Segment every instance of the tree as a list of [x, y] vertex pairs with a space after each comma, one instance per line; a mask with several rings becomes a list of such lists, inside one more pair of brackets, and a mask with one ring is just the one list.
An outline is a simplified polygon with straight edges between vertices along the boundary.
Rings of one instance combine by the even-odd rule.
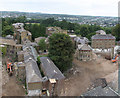
[[112, 33], [116, 38], [117, 42], [118, 41], [120, 40], [120, 24], [117, 24], [113, 29]]
[[13, 29], [11, 25], [6, 25], [8, 26], [3, 26], [2, 31], [2, 36], [7, 36], [5, 35], [11, 34], [12, 36], [13, 32]]
[[46, 30], [45, 26], [44, 26], [41, 24], [36, 23], [34, 24], [25, 24], [25, 29], [31, 32], [32, 33], [32, 37], [34, 41], [34, 38], [40, 37], [41, 36], [46, 37], [46, 35], [45, 30]]
[[62, 33], [54, 33], [53, 35], [49, 37], [49, 47], [48, 49], [49, 53], [48, 55], [51, 59], [62, 72], [66, 71], [66, 70], [72, 66], [72, 64], [74, 49], [73, 44], [70, 37], [68, 37], [70, 36]]
[[0, 52], [2, 52], [2, 56], [5, 56], [7, 51], [7, 49], [5, 45], [4, 47], [0, 47]]
[[41, 39], [38, 44], [40, 48], [39, 49], [43, 51], [46, 50], [47, 45], [46, 44], [45, 39]]

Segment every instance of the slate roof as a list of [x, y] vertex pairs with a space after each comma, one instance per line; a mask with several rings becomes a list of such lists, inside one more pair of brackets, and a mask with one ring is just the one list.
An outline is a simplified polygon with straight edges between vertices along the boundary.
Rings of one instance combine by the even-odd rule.
[[23, 51], [25, 51], [24, 58], [25, 62], [29, 57], [29, 56], [36, 61], [37, 61], [38, 54], [35, 48], [34, 47], [29, 45], [29, 43], [26, 43], [26, 45], [23, 45]]
[[37, 61], [38, 54], [35, 48], [31, 46], [30, 46], [32, 54], [33, 54], [35, 60]]
[[42, 68], [43, 68], [46, 74], [49, 79], [54, 79], [58, 80], [63, 79], [65, 78], [61, 71], [57, 68], [50, 58], [46, 57], [41, 57], [40, 59]]
[[30, 59], [31, 59], [35, 60], [33, 55], [30, 53], [25, 53], [24, 56], [24, 62], [26, 62]]
[[40, 71], [37, 64], [35, 60], [31, 59], [29, 59], [29, 60], [26, 64], [26, 79], [27, 83], [38, 82], [42, 82], [42, 77], [40, 73]]
[[108, 87], [103, 88], [100, 86], [98, 87], [97, 87], [83, 94], [82, 96], [118, 96], [118, 94], [114, 92], [111, 88], [107, 86]]
[[95, 34], [97, 35], [92, 36], [92, 39], [117, 39], [115, 37], [110, 34], [103, 35], [99, 34]]
[[93, 49], [89, 46], [91, 45], [83, 44], [82, 45], [78, 45], [78, 49], [81, 50], [91, 50]]
[[89, 40], [85, 37], [77, 37], [73, 39], [78, 43], [84, 44], [89, 42]]

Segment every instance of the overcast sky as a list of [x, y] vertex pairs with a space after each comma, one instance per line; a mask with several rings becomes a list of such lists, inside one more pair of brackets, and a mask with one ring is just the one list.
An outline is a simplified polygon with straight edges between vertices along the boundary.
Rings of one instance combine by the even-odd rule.
[[31, 12], [38, 12], [54, 14], [63, 14], [80, 15], [84, 15], [101, 16], [118, 16], [118, 1], [120, 1], [120, 0], [0, 0], [1, 1], [0, 4], [0, 10], [3, 11], [14, 11]]

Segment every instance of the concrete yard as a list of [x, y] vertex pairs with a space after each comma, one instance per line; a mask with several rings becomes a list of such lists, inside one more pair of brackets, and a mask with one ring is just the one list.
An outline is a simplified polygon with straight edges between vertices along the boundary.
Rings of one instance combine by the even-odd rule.
[[95, 79], [104, 77], [112, 73], [116, 72], [116, 71], [118, 67], [116, 63], [113, 63], [109, 60], [107, 60], [102, 57], [98, 57], [95, 55], [94, 55], [95, 56], [94, 58], [95, 60], [84, 62], [86, 61], [79, 61], [75, 59], [74, 59], [73, 63], [74, 63], [73, 69], [72, 67], [69, 72], [65, 73], [66, 74], [65, 87], [65, 93], [64, 93], [60, 95], [71, 96], [79, 96], [85, 92], [90, 89], [92, 89], [91, 86], [93, 82], [94, 80], [95, 82]]

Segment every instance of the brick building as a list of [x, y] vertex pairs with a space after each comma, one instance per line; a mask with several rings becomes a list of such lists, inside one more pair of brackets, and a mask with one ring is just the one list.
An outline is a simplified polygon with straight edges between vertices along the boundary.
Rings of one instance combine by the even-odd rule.
[[100, 30], [96, 32], [96, 35], [92, 36], [91, 41], [92, 39], [92, 43], [90, 44], [92, 44], [92, 48], [97, 49], [105, 49], [114, 48], [115, 44], [115, 42], [116, 38], [110, 34], [106, 34], [103, 30]]
[[77, 37], [75, 38], [74, 39], [76, 48], [79, 46], [77, 45], [88, 44], [89, 42], [89, 40], [85, 37]]
[[92, 49], [89, 45], [85, 44], [80, 44], [82, 45], [78, 45], [78, 47], [76, 51], [76, 54], [75, 55], [77, 59], [83, 61], [87, 61], [92, 60]]
[[23, 26], [25, 25], [22, 23], [15, 23], [14, 25], [13, 23], [14, 33], [14, 40], [16, 40], [17, 44], [19, 44], [23, 43], [24, 40], [32, 40], [32, 35], [29, 31], [25, 30]]
[[6, 50], [7, 54], [5, 55], [8, 55], [11, 59], [16, 60], [17, 52], [22, 50], [22, 45], [18, 44], [16, 44], [16, 42], [12, 39], [4, 38], [0, 37], [0, 45], [4, 45], [8, 48]]

